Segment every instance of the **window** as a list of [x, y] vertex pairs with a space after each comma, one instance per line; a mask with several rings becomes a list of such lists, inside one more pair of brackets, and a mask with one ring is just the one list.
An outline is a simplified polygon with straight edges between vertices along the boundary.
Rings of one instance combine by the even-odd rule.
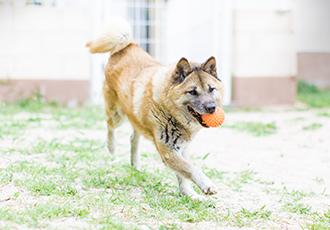
[[165, 28], [163, 21], [165, 16], [165, 0], [128, 0], [127, 4], [128, 14], [128, 20], [132, 27], [135, 44], [136, 43], [139, 45], [159, 62], [164, 62], [165, 58], [165, 45], [163, 37]]

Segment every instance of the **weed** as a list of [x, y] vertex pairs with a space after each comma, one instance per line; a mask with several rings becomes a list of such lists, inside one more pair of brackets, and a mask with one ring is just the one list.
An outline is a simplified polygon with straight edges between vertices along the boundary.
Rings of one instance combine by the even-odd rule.
[[324, 181], [324, 179], [322, 178], [316, 177], [314, 180], [318, 183], [323, 183]]
[[256, 136], [262, 136], [275, 133], [277, 128], [275, 122], [265, 124], [260, 122], [239, 122], [232, 126], [228, 126], [231, 128], [234, 128], [239, 130], [241, 131], [245, 131], [249, 133], [251, 133]]
[[324, 117], [330, 117], [330, 113], [326, 112], [321, 112], [323, 113], [318, 113], [318, 115], [316, 115], [321, 117], [323, 116]]
[[292, 202], [288, 202], [283, 205], [283, 210], [286, 211], [293, 213], [302, 214], [307, 215], [305, 214], [309, 214], [311, 210], [311, 206], [300, 203]]
[[211, 179], [223, 181], [224, 179], [224, 175], [227, 174], [228, 174], [228, 172], [220, 171], [219, 171], [216, 169], [215, 168], [211, 169], [204, 166], [202, 168], [205, 174]]
[[164, 224], [160, 226], [159, 230], [181, 230], [182, 228], [176, 224]]
[[312, 107], [322, 108], [323, 107], [330, 107], [330, 90], [328, 89], [319, 90], [315, 85], [311, 85], [306, 82], [307, 81], [300, 80], [299, 82], [298, 80], [297, 91], [297, 99], [302, 102]]
[[306, 120], [306, 117], [298, 117], [294, 119], [293, 120], [293, 121], [297, 121]]
[[288, 188], [284, 187], [282, 191], [283, 196], [289, 196], [293, 197], [295, 201], [299, 201], [301, 199], [305, 197], [310, 197], [315, 196], [317, 195], [313, 192], [312, 191], [308, 193], [298, 190], [292, 190], [291, 192], [286, 189]]
[[318, 123], [313, 123], [313, 124], [306, 126], [303, 127], [303, 130], [314, 130], [318, 129], [322, 127], [322, 124]]
[[258, 210], [253, 211], [246, 209], [242, 207], [240, 211], [232, 214], [233, 217], [229, 218], [229, 220], [230, 220], [240, 227], [247, 226], [251, 226], [255, 220], [268, 220], [272, 213], [271, 211], [267, 210], [265, 210], [266, 205], [264, 205]]
[[5, 208], [0, 208], [0, 220], [5, 221], [11, 221], [20, 224], [35, 222], [27, 213], [26, 211], [20, 211], [7, 207], [3, 207]]
[[5, 172], [1, 173], [2, 169], [0, 167], [0, 184], [6, 184], [10, 183], [13, 179], [13, 173], [11, 173]]
[[330, 209], [327, 210], [327, 211], [322, 214], [315, 212], [313, 216], [313, 219], [311, 223], [307, 223], [306, 225], [307, 229], [314, 230], [329, 230], [330, 228]]
[[[44, 104], [41, 96], [36, 95], [28, 100], [22, 100], [17, 103], [3, 103], [0, 107], [1, 120], [0, 127], [2, 137], [1, 144], [10, 139], [11, 143], [0, 150], [0, 159], [5, 158], [8, 163], [1, 164], [0, 171], [0, 185], [10, 184], [19, 190], [10, 195], [10, 202], [15, 202], [13, 206], [4, 204], [0, 210], [0, 229], [7, 229], [28, 227], [33, 228], [50, 228], [49, 224], [54, 220], [71, 217], [89, 224], [91, 229], [138, 229], [143, 226], [152, 229], [182, 229], [185, 222], [198, 224], [202, 222], [210, 222], [217, 225], [250, 226], [258, 228], [258, 224], [277, 220], [272, 220], [273, 213], [264, 206], [256, 209], [241, 208], [238, 212], [228, 210], [228, 214], [223, 214], [219, 207], [222, 196], [210, 198], [205, 202], [191, 200], [188, 196], [182, 197], [178, 190], [175, 176], [169, 169], [147, 167], [143, 165], [143, 170], [138, 171], [128, 165], [125, 153], [118, 153], [116, 161], [105, 149], [105, 140], [89, 139], [84, 137], [87, 128], [89, 133], [96, 129], [104, 130], [106, 126], [104, 122], [104, 112], [102, 108], [89, 106], [71, 109], [61, 106], [54, 102], [50, 104]], [[283, 190], [270, 187], [275, 182], [267, 182], [255, 178], [257, 173], [252, 169], [239, 172], [227, 172], [209, 168], [203, 165], [202, 169], [216, 184], [222, 183], [230, 187], [232, 193], [241, 192], [244, 186], [253, 183], [258, 186], [265, 186], [262, 191], [266, 194], [278, 195], [283, 210], [289, 213], [294, 213], [308, 221], [307, 228], [312, 229], [327, 229], [330, 213], [313, 213], [311, 207], [302, 202], [303, 197], [317, 195], [294, 190], [288, 191], [285, 187]], [[251, 123], [239, 128], [257, 135], [265, 135], [276, 131], [275, 123], [266, 124], [258, 123]], [[30, 144], [24, 136], [29, 130], [39, 128], [42, 136], [37, 135]], [[79, 133], [79, 139], [73, 135], [67, 136], [55, 135], [51, 138], [44, 138], [53, 135], [55, 129], [57, 133], [66, 133], [69, 128], [71, 132]], [[155, 153], [143, 152], [143, 160], [148, 161], [150, 157], [154, 157]], [[209, 157], [210, 153], [195, 158], [203, 162]], [[23, 116], [17, 116], [13, 120], [13, 115], [23, 112]], [[200, 194], [200, 190], [194, 186], [195, 190]], [[325, 189], [322, 196], [326, 196]], [[5, 220], [6, 226], [2, 226]], [[321, 182], [317, 177], [316, 181]]]
[[18, 121], [11, 119], [3, 119], [0, 123], [0, 130], [1, 130], [0, 134], [0, 138], [2, 138], [7, 135], [11, 135], [16, 137], [24, 134], [24, 132], [27, 127], [27, 123], [23, 121]]
[[0, 208], [0, 220], [8, 221], [12, 221], [19, 224], [27, 224], [31, 227], [46, 227], [42, 224], [40, 222], [41, 219], [56, 219], [64, 217], [84, 217], [88, 216], [90, 212], [88, 208], [84, 207], [76, 207], [66, 201], [62, 201], [60, 204], [55, 201], [48, 201], [45, 204], [41, 203], [37, 203], [29, 206], [22, 210], [17, 210], [12, 208], [6, 207], [4, 208]]
[[254, 181], [254, 175], [257, 173], [253, 171], [255, 170], [249, 170], [251, 169], [239, 172], [235, 172], [234, 175], [236, 175], [232, 178], [229, 177], [224, 180], [223, 183], [224, 183], [230, 187], [235, 191], [240, 192], [242, 192], [241, 188], [243, 187], [243, 184], [246, 184]]
[[130, 229], [134, 230], [138, 228], [135, 227], [127, 228], [127, 225], [125, 228], [125, 224], [124, 226], [123, 221], [119, 220], [118, 219], [111, 215], [106, 215], [100, 218], [100, 219], [96, 221], [102, 228], [103, 229], [119, 230]]

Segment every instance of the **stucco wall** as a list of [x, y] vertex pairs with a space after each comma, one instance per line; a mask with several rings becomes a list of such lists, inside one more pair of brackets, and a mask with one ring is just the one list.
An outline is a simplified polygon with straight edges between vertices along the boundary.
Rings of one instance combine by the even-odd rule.
[[279, 13], [274, 10], [236, 10], [234, 13], [234, 36], [233, 59], [233, 75], [236, 77], [281, 77], [296, 76], [296, 57], [293, 32], [293, 23], [292, 12]]
[[233, 33], [233, 100], [236, 105], [241, 106], [259, 106], [271, 104], [291, 104], [295, 102], [295, 81], [293, 77], [296, 76], [296, 55], [293, 30], [293, 15], [292, 11], [278, 11], [274, 9], [238, 9], [234, 11], [233, 24], [234, 24]]
[[18, 7], [4, 6], [0, 6], [0, 78], [3, 79], [9, 78], [14, 79], [41, 79], [70, 80], [75, 79], [84, 80], [88, 80], [90, 76], [89, 69], [89, 57], [85, 44], [89, 37], [89, 15], [87, 11], [83, 9], [68, 8], [62, 9], [53, 7], [35, 6]]
[[330, 1], [326, 0], [293, 0], [295, 12], [294, 19], [295, 37], [298, 60], [298, 71], [297, 75], [298, 79], [303, 79], [321, 88], [330, 87], [330, 9]]
[[[58, 81], [58, 89], [59, 94], [71, 94], [64, 90], [71, 84], [73, 88], [75, 85], [71, 80], [85, 81], [83, 90], [86, 91], [84, 97], [78, 96], [75, 100], [86, 100], [88, 97], [88, 83], [90, 76], [90, 63], [88, 51], [85, 47], [85, 43], [90, 37], [90, 26], [89, 13], [87, 9], [67, 7], [63, 8], [31, 5], [27, 6], [0, 6], [0, 78], [3, 88], [0, 84], [0, 100], [9, 99], [17, 99], [19, 94], [25, 95], [30, 92], [24, 92], [24, 87], [15, 87], [19, 81], [28, 80], [34, 82], [35, 88], [39, 88], [46, 96], [48, 91], [57, 91], [51, 86], [55, 84], [39, 84], [37, 80], [41, 80]], [[66, 100], [61, 100], [64, 104], [73, 97]], [[25, 89], [30, 90], [31, 86]]]

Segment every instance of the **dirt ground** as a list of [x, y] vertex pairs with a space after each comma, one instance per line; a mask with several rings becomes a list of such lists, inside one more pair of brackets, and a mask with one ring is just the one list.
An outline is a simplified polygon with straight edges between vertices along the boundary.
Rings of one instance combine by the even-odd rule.
[[[298, 191], [302, 193], [311, 194], [300, 200], [301, 204], [312, 207], [311, 211], [323, 212], [330, 208], [330, 117], [319, 116], [320, 113], [329, 113], [330, 109], [319, 109], [299, 110], [283, 107], [272, 107], [254, 112], [234, 112], [226, 113], [226, 119], [223, 127], [218, 128], [202, 129], [195, 138], [189, 149], [193, 158], [202, 157], [210, 153], [204, 162], [207, 167], [230, 173], [235, 173], [247, 170], [253, 170], [255, 179], [259, 179], [265, 183], [247, 183], [238, 194], [225, 184], [218, 184], [219, 192], [216, 196], [219, 200], [218, 205], [225, 213], [227, 209], [239, 210], [243, 207], [254, 211], [264, 205], [276, 216], [282, 220], [267, 223], [266, 229], [303, 229], [299, 226], [305, 222], [297, 219], [294, 214], [289, 214], [282, 209], [279, 201], [285, 199], [285, 190], [289, 195]], [[249, 133], [228, 127], [243, 121], [268, 123], [275, 122], [277, 127], [276, 133], [263, 136], [255, 136]], [[313, 130], [304, 130], [303, 128], [314, 123], [323, 124], [320, 128]], [[151, 151], [152, 146], [146, 141], [141, 147], [141, 151]], [[235, 227], [224, 227], [223, 229], [250, 229], [246, 227], [241, 228]], [[201, 166], [200, 160], [193, 160], [195, 164]], [[270, 193], [265, 193], [266, 188]], [[287, 198], [289, 203], [291, 196]]]
[[[215, 195], [217, 199], [217, 208], [225, 214], [228, 210], [240, 210], [244, 208], [250, 210], [256, 210], [265, 205], [266, 209], [272, 211], [272, 219], [263, 225], [265, 229], [300, 229], [305, 220], [294, 213], [283, 210], [283, 200], [287, 199], [289, 203], [294, 193], [307, 194], [298, 202], [310, 206], [312, 212], [324, 212], [330, 208], [330, 116], [318, 116], [322, 113], [330, 114], [330, 109], [316, 109], [300, 110], [282, 107], [273, 107], [251, 112], [228, 112], [223, 127], [218, 128], [202, 129], [189, 148], [193, 162], [200, 167], [204, 164], [209, 168], [214, 168], [223, 173], [224, 177], [243, 171], [253, 172], [253, 179], [241, 186], [238, 193], [225, 183], [217, 183], [220, 192]], [[242, 121], [270, 123], [275, 121], [277, 128], [276, 133], [263, 136], [258, 136], [230, 127]], [[121, 132], [118, 136], [118, 151], [128, 152], [129, 135], [132, 130], [128, 121], [120, 128]], [[11, 185], [0, 187], [0, 201], [6, 201], [17, 189]], [[199, 223], [200, 229], [254, 229], [249, 227], [219, 227], [214, 223]], [[155, 148], [149, 141], [142, 139], [140, 146], [140, 152], [156, 152]], [[158, 167], [163, 164], [159, 158], [155, 163], [146, 157], [142, 164]], [[105, 140], [106, 130], [94, 132], [92, 138]], [[320, 128], [304, 130], [303, 128], [316, 123], [321, 124]], [[79, 228], [79, 220], [72, 219], [68, 221], [74, 226]], [[58, 132], [53, 135], [76, 135], [62, 130], [62, 134]], [[192, 223], [182, 224], [185, 229], [191, 229]], [[210, 153], [204, 162], [201, 158]], [[7, 162], [3, 161], [0, 165], [4, 166]], [[51, 135], [43, 138], [54, 138]], [[36, 138], [32, 134], [30, 138]], [[62, 228], [60, 223], [57, 227]]]

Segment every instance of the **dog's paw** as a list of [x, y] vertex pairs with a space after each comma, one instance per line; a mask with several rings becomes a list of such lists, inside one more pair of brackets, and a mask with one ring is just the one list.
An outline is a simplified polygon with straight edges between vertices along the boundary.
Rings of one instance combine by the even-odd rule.
[[191, 200], [198, 201], [202, 201], [203, 202], [207, 200], [206, 197], [196, 194], [195, 195], [191, 195], [190, 198]]
[[216, 185], [212, 184], [213, 185], [207, 186], [203, 189], [202, 190], [203, 193], [207, 195], [212, 195], [217, 193], [218, 191], [218, 189]]

